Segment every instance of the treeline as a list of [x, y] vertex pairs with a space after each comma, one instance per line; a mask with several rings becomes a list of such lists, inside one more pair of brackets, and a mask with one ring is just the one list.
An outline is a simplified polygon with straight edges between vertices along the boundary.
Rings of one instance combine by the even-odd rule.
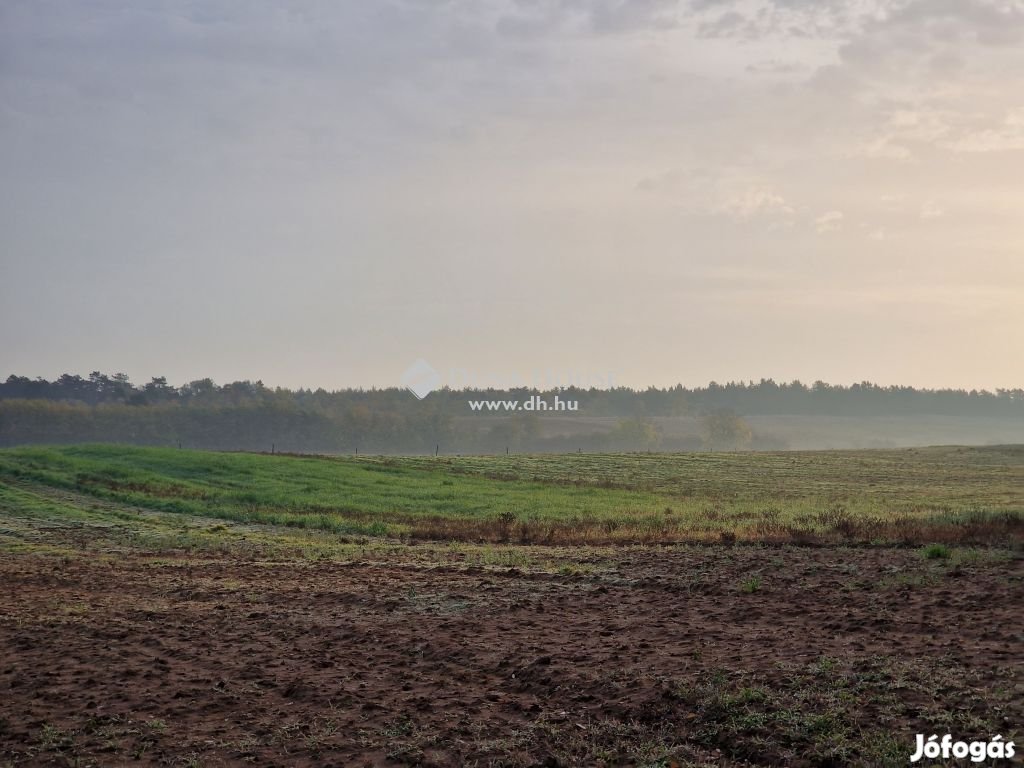
[[[731, 409], [749, 415], [831, 415], [835, 416], [934, 415], [977, 417], [1024, 417], [1024, 389], [971, 390], [955, 389], [920, 389], [902, 386], [882, 386], [867, 382], [843, 386], [819, 381], [809, 385], [799, 381], [778, 383], [769, 378], [754, 382], [732, 382], [691, 389], [682, 387], [634, 389], [626, 387], [607, 389], [567, 387], [557, 390], [562, 399], [577, 399], [580, 411], [592, 416], [674, 416], [702, 414], [718, 409]], [[127, 375], [95, 372], [86, 377], [66, 373], [54, 380], [12, 376], [0, 385], [0, 400], [23, 399], [74, 402], [88, 405], [117, 404], [144, 406], [175, 404], [188, 406], [229, 407], [258, 404], [271, 404], [338, 415], [358, 405], [380, 412], [422, 412], [426, 404], [452, 415], [465, 415], [467, 399], [525, 400], [533, 394], [553, 394], [526, 388], [503, 390], [438, 390], [421, 403], [402, 388], [325, 390], [268, 388], [262, 382], [238, 381], [220, 385], [207, 378], [175, 387], [159, 376], [142, 385], [133, 384]]]
[[[692, 450], [708, 444], [708, 435], [663, 438], [651, 419], [680, 416], [707, 418], [708, 414], [843, 416], [910, 416], [933, 415], [1024, 420], [1024, 390], [970, 391], [884, 387], [869, 383], [844, 386], [763, 381], [708, 385], [702, 388], [588, 389], [569, 387], [556, 391], [561, 400], [577, 400], [580, 406], [571, 416], [612, 417], [607, 426], [569, 436], [544, 431], [547, 414], [515, 414], [475, 412], [468, 407], [468, 400], [526, 400], [536, 393], [550, 400], [555, 393], [532, 390], [439, 390], [420, 400], [401, 388], [325, 390], [268, 388], [260, 381], [240, 381], [219, 385], [207, 378], [175, 387], [161, 377], [136, 385], [126, 375], [95, 372], [86, 377], [66, 374], [52, 381], [11, 376], [0, 385], [0, 446], [34, 443], [110, 442], [222, 449], [321, 452], [426, 453], [439, 447], [448, 452], [646, 450]], [[764, 436], [752, 435], [749, 447], [785, 447]]]

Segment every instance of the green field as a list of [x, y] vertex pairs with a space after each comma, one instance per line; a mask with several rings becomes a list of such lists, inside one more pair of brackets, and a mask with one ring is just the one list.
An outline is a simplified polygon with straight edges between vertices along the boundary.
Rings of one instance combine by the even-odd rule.
[[0, 450], [0, 513], [6, 517], [126, 520], [152, 513], [179, 519], [208, 518], [375, 539], [562, 544], [717, 542], [912, 544], [934, 542], [1009, 545], [1024, 538], [1024, 446], [784, 453], [605, 454], [446, 457], [310, 457], [89, 445]]

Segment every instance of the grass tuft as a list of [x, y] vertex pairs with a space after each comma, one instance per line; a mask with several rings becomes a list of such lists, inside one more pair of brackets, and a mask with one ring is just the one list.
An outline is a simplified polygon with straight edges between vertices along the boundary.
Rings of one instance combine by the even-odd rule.
[[936, 560], [940, 559], [945, 560], [950, 558], [952, 554], [951, 549], [945, 545], [938, 543], [934, 543], [923, 547], [922, 554], [925, 559]]
[[760, 576], [752, 576], [743, 581], [740, 586], [740, 591], [747, 594], [752, 594], [757, 592], [760, 590], [762, 582]]

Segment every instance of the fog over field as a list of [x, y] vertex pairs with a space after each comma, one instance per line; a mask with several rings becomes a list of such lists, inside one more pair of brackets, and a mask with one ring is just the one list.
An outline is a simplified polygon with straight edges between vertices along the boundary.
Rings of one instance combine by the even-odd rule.
[[1024, 392], [1020, 389], [979, 390], [935, 390], [879, 386], [865, 382], [847, 387], [766, 380], [693, 388], [558, 387], [454, 388], [441, 384], [441, 375], [425, 364], [404, 377], [404, 388], [324, 390], [271, 388], [258, 381], [215, 382], [201, 378], [176, 387], [160, 376], [136, 385], [124, 374], [63, 375], [52, 381], [15, 375], [0, 383], [0, 446], [108, 442], [223, 450], [285, 451], [294, 453], [477, 454], [537, 452], [775, 450], [846, 448], [886, 448], [945, 444], [974, 445], [1024, 443]]

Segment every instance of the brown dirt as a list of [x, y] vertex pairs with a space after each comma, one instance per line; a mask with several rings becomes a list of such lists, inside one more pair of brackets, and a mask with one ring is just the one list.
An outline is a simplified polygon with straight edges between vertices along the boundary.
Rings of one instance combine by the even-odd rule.
[[916, 732], [1008, 738], [1024, 725], [1024, 635], [1020, 626], [1024, 573], [1021, 559], [988, 559], [956, 565], [906, 550], [682, 547], [623, 550], [612, 563], [593, 557], [593, 573], [546, 574], [510, 569], [382, 563], [279, 563], [128, 556], [119, 560], [63, 559], [21, 554], [0, 561], [0, 765], [524, 765], [863, 765], [906, 764]]

